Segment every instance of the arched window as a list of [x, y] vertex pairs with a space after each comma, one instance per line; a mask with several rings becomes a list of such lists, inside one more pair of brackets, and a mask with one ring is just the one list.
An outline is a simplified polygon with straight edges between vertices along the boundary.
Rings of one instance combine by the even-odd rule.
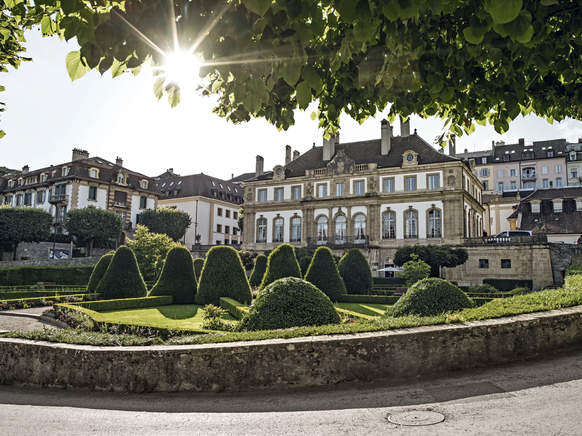
[[273, 242], [279, 243], [283, 242], [283, 228], [284, 222], [283, 218], [275, 218], [273, 222], [274, 229]]
[[366, 238], [366, 217], [362, 214], [358, 214], [354, 219], [354, 243], [364, 243]]
[[410, 210], [405, 212], [405, 238], [418, 238], [418, 215], [416, 211]]
[[317, 243], [320, 245], [325, 245], [327, 242], [328, 225], [328, 221], [327, 217], [323, 216], [321, 216], [317, 221]]
[[428, 229], [427, 238], [442, 238], [441, 229], [441, 212], [437, 209], [433, 209], [428, 212]]
[[395, 232], [395, 213], [388, 211], [383, 214], [383, 224], [384, 228], [383, 233], [383, 239], [396, 239]]
[[335, 244], [344, 244], [346, 241], [346, 232], [347, 226], [346, 228], [347, 222], [346, 217], [343, 215], [338, 215], [335, 221]]
[[291, 219], [291, 242], [300, 242], [301, 240], [301, 218], [297, 217], [295, 217]]
[[265, 243], [266, 241], [267, 229], [267, 220], [264, 218], [259, 218], [257, 221], [257, 243]]

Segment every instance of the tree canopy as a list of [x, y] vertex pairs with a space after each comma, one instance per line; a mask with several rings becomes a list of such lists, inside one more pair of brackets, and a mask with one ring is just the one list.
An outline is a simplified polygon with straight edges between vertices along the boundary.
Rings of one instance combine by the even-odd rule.
[[[127, 0], [46, 0], [33, 5], [27, 0], [4, 0], [4, 20], [17, 26], [2, 31], [0, 38], [16, 38], [9, 54], [20, 50], [17, 18], [21, 16], [40, 24], [44, 35], [57, 34], [67, 40], [76, 37], [82, 49], [67, 56], [67, 67], [72, 80], [78, 79], [91, 68], [117, 76], [131, 68], [135, 73], [145, 61], [161, 66], [166, 56], [180, 48], [198, 56], [203, 63], [200, 73], [204, 94], [217, 94], [219, 103], [214, 112], [237, 124], [253, 117], [263, 117], [279, 128], [286, 129], [294, 123], [293, 109], [305, 109], [313, 101], [318, 101], [318, 110], [311, 115], [331, 134], [339, 129], [339, 114], [344, 112], [361, 122], [390, 106], [390, 117], [417, 114], [424, 117], [435, 115], [450, 123], [450, 132], [459, 136], [474, 131], [475, 123], [491, 123], [499, 134], [507, 131], [509, 122], [521, 114], [534, 113], [551, 121], [569, 117], [581, 119], [582, 41], [582, 0], [276, 0]], [[180, 99], [179, 84], [167, 81], [161, 75], [153, 88], [159, 99], [166, 93], [173, 107]], [[3, 63], [16, 61], [2, 58]]]
[[16, 260], [17, 247], [20, 242], [38, 242], [48, 240], [50, 236], [50, 231], [53, 220], [51, 214], [41, 209], [26, 207], [19, 207], [13, 208], [9, 206], [0, 206], [0, 243], [13, 245], [14, 249], [14, 255], [13, 259]]
[[430, 273], [431, 277], [439, 277], [439, 267], [447, 267], [451, 268], [465, 264], [468, 258], [468, 253], [466, 249], [462, 248], [451, 248], [450, 246], [420, 245], [415, 245], [411, 246], [404, 246], [397, 249], [394, 256], [394, 263], [399, 266], [405, 265], [406, 262], [413, 260], [413, 255], [417, 255], [420, 260], [426, 262], [430, 267]]
[[166, 235], [154, 233], [150, 232], [147, 227], [141, 225], [137, 225], [133, 240], [128, 238], [127, 245], [134, 253], [140, 270], [144, 280], [149, 281], [153, 280], [158, 276], [162, 269], [164, 261], [170, 249], [179, 245]]
[[102, 209], [86, 207], [81, 209], [75, 209], [68, 212], [66, 217], [65, 228], [69, 234], [76, 237], [79, 243], [87, 245], [87, 256], [91, 257], [94, 242], [105, 242], [116, 239], [121, 235], [123, 225], [121, 220], [114, 212]]
[[176, 241], [184, 237], [185, 233], [191, 224], [191, 217], [187, 212], [167, 207], [162, 207], [154, 210], [150, 209], [140, 212], [140, 223], [148, 228], [151, 233], [165, 234], [173, 240]]

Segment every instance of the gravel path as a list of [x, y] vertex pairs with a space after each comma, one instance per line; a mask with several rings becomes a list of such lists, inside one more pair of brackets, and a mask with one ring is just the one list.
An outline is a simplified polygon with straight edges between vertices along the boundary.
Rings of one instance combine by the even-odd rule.
[[41, 330], [44, 328], [60, 328], [52, 324], [37, 319], [15, 315], [15, 313], [24, 313], [36, 315], [41, 314], [50, 307], [36, 307], [38, 308], [20, 309], [12, 311], [0, 311], [0, 332], [5, 331], [15, 331], [19, 330], [26, 331]]

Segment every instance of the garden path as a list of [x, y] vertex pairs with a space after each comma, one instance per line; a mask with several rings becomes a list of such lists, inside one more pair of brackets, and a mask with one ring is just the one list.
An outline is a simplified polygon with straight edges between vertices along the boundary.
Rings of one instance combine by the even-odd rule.
[[[44, 311], [49, 309], [51, 307], [36, 307], [38, 308], [21, 309], [10, 311], [0, 311], [0, 332], [15, 331], [19, 330], [26, 331], [41, 330], [44, 328], [60, 328], [56, 326], [40, 320], [40, 316]], [[22, 316], [22, 314], [30, 315], [28, 316]]]

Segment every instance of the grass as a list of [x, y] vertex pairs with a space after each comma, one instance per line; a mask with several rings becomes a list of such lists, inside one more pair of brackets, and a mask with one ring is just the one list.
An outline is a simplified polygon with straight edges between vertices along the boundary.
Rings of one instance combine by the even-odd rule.
[[[156, 328], [183, 330], [198, 329], [202, 328], [203, 317], [204, 313], [203, 307], [199, 305], [169, 305], [150, 308], [131, 309], [101, 312], [100, 321], [112, 323], [139, 325], [145, 325]], [[225, 320], [236, 320], [231, 316], [227, 314], [220, 317]]]
[[349, 324], [329, 325], [317, 327], [306, 327], [267, 331], [216, 333], [174, 336], [164, 341], [160, 338], [152, 337], [148, 338], [69, 330], [58, 330], [46, 329], [42, 331], [8, 333], [5, 337], [102, 346], [125, 345], [148, 345], [163, 344], [170, 345], [216, 343], [285, 338], [325, 335], [336, 335], [365, 332], [381, 331], [431, 325], [459, 323], [537, 312], [582, 305], [582, 275], [567, 277], [567, 283], [563, 288], [502, 299], [496, 299], [480, 307], [432, 317], [419, 317], [415, 316], [391, 317], [388, 310], [384, 316]]
[[386, 310], [391, 305], [383, 304], [374, 304], [344, 303], [338, 303], [337, 305], [339, 308], [366, 315], [371, 316], [380, 316], [384, 314]]

